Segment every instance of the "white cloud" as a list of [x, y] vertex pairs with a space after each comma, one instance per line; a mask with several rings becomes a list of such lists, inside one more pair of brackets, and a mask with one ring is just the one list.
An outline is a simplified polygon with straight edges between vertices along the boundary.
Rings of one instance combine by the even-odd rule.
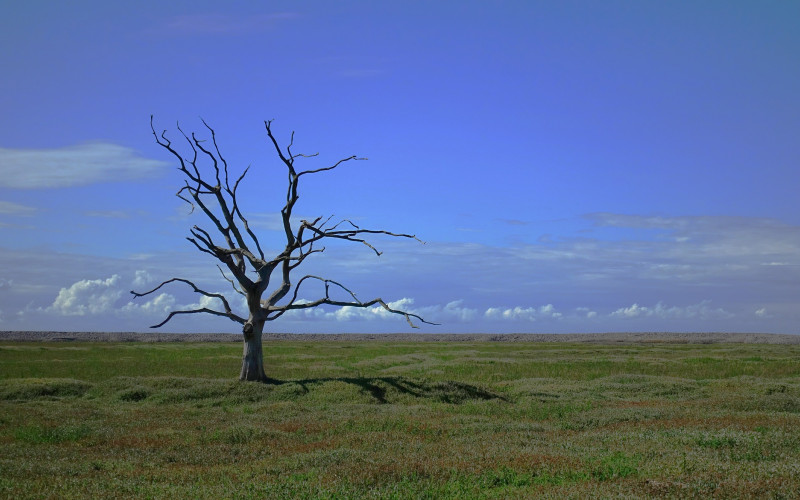
[[37, 209], [23, 205], [11, 202], [4, 201], [0, 201], [0, 214], [7, 215], [21, 215], [23, 216], [30, 215], [37, 211]]
[[[342, 245], [308, 260], [304, 273], [332, 276], [363, 296], [406, 297], [403, 307], [443, 327], [422, 326], [425, 332], [593, 331], [656, 330], [667, 328], [727, 331], [795, 332], [800, 317], [797, 308], [800, 271], [800, 227], [772, 220], [720, 217], [672, 218], [640, 218], [628, 216], [615, 222], [649, 227], [593, 226], [575, 238], [556, 237], [543, 242], [505, 246], [430, 241], [424, 246], [389, 240], [379, 246], [386, 254], [374, 259], [361, 245]], [[4, 280], [13, 281], [13, 293], [5, 293], [9, 282], [0, 289], [7, 325], [16, 322], [16, 312], [27, 307], [40, 311], [53, 303], [60, 289], [85, 279], [87, 268], [103, 279], [119, 273], [120, 299], [114, 304], [118, 311], [128, 303], [130, 286], [141, 292], [153, 286], [146, 275], [137, 276], [136, 270], [146, 269], [158, 280], [172, 276], [189, 277], [208, 289], [221, 289], [235, 302], [237, 298], [210, 262], [188, 250], [164, 252], [115, 259], [0, 248], [0, 266]], [[405, 321], [378, 308], [370, 310], [323, 308], [289, 313], [270, 326], [277, 331], [385, 331], [407, 329]], [[69, 317], [70, 323], [85, 328], [145, 328], [155, 318], [167, 296], [138, 311], [141, 316], [90, 315]], [[217, 320], [224, 330], [230, 321], [196, 314], [175, 319], [166, 328], [196, 331]], [[177, 284], [162, 291], [174, 295], [174, 309], [201, 299], [183, 285]], [[53, 323], [68, 325], [63, 316], [38, 314], [42, 319], [29, 315], [24, 324], [29, 328], [51, 328]], [[158, 298], [155, 294], [132, 301], [139, 306]], [[688, 241], [676, 242], [675, 234], [686, 234]], [[455, 289], [460, 300], [449, 301]], [[33, 269], [28, 265], [32, 258], [39, 263]], [[308, 298], [317, 298], [309, 287]], [[563, 314], [557, 321], [551, 314]]]
[[[341, 307], [331, 310], [320, 307], [290, 311], [286, 313], [286, 317], [317, 319], [342, 322], [371, 320], [382, 319], [394, 319], [402, 317], [388, 311], [381, 305], [366, 307], [359, 307], [347, 306]], [[389, 307], [396, 310], [400, 310], [416, 314], [417, 312], [410, 307], [414, 304], [414, 298], [401, 298], [401, 299], [386, 303]], [[300, 299], [295, 302], [299, 304], [310, 302], [308, 300]]]
[[[204, 308], [223, 310], [218, 298], [199, 295], [194, 303], [179, 304], [175, 295], [164, 291], [157, 295], [135, 298], [129, 294], [122, 278], [118, 273], [106, 279], [80, 280], [65, 288], [61, 288], [54, 302], [48, 308], [39, 308], [35, 310], [63, 316], [109, 316], [121, 318], [143, 317], [163, 319], [170, 312], [176, 310], [188, 310]], [[136, 270], [131, 283], [135, 286], [145, 285], [153, 280], [148, 271]], [[246, 309], [246, 302], [243, 297], [236, 295], [240, 299], [228, 297], [229, 303], [235, 308]], [[185, 294], [186, 290], [178, 288], [178, 292]]]
[[443, 306], [426, 306], [413, 311], [429, 321], [436, 322], [449, 322], [454, 320], [460, 322], [467, 322], [472, 321], [478, 317], [479, 311], [474, 308], [463, 307], [464, 300], [456, 300], [447, 303]]
[[[464, 300], [457, 300], [451, 301], [443, 305], [439, 304], [419, 307], [413, 307], [415, 300], [412, 298], [404, 298], [397, 301], [387, 303], [391, 308], [404, 311], [418, 315], [427, 321], [438, 323], [467, 322], [472, 321], [478, 317], [480, 312], [476, 309], [463, 306]], [[379, 306], [373, 311], [368, 310], [373, 308], [368, 308], [365, 313], [360, 316], [364, 319], [377, 316], [383, 318], [397, 318], [397, 315], [386, 311], [383, 307]], [[359, 308], [349, 308], [354, 310], [346, 313], [351, 315], [357, 312]]]
[[624, 318], [632, 318], [653, 317], [663, 319], [712, 319], [729, 318], [734, 315], [721, 308], [712, 308], [709, 301], [703, 301], [699, 303], [681, 307], [677, 306], [667, 307], [660, 301], [653, 307], [642, 306], [636, 303], [628, 307], [619, 308], [610, 314], [611, 317]]
[[143, 287], [148, 284], [154, 281], [154, 279], [147, 270], [136, 270], [134, 279], [132, 283], [133, 287]]
[[629, 307], [625, 308], [621, 308], [612, 313], [611, 312], [611, 316], [624, 317], [629, 318], [633, 318], [643, 316], [650, 316], [653, 314], [653, 310], [646, 307], [639, 306], [639, 305], [635, 303]]
[[[363, 308], [348, 306], [342, 307], [330, 313], [333, 319], [340, 321], [380, 319], [397, 318], [397, 315], [387, 310], [382, 305], [377, 305], [369, 307]], [[414, 302], [414, 298], [403, 298], [398, 300], [386, 303], [391, 308], [397, 310], [409, 311], [410, 307]]]
[[518, 307], [508, 308], [492, 307], [487, 309], [484, 314], [485, 318], [489, 319], [506, 320], [525, 320], [533, 322], [539, 319], [556, 319], [560, 318], [564, 315], [556, 310], [552, 304], [548, 304], [540, 307]]
[[181, 307], [182, 309], [203, 308], [215, 309], [216, 308], [221, 308], [222, 304], [221, 300], [217, 298], [204, 295], [200, 295], [197, 302], [193, 304]]
[[158, 174], [169, 164], [165, 162], [140, 157], [133, 149], [109, 143], [96, 142], [56, 149], [40, 150], [12, 149], [0, 148], [0, 162], [3, 166], [3, 174], [0, 178], [0, 187], [23, 189], [58, 188], [84, 185], [102, 182], [117, 182], [148, 178]]
[[176, 301], [175, 297], [167, 293], [162, 293], [151, 299], [142, 303], [131, 301], [121, 308], [120, 311], [124, 313], [129, 313], [134, 312], [149, 315], [153, 315], [160, 314], [165, 315], [175, 309], [174, 305]]
[[[148, 317], [147, 321], [164, 320], [171, 311], [194, 310], [204, 308], [220, 311], [225, 311], [219, 299], [202, 295], [196, 295], [197, 300], [193, 303], [179, 304], [175, 296], [166, 292], [162, 292], [150, 299], [142, 298], [133, 299], [113, 312], [119, 316], [136, 317]], [[192, 314], [191, 320], [187, 315], [177, 318], [173, 318], [170, 322], [169, 328], [184, 328], [188, 325], [202, 325], [209, 320], [210, 315], [203, 313]], [[233, 297], [225, 295], [235, 312], [241, 315], [247, 306], [245, 298], [240, 296]], [[137, 271], [137, 279], [143, 279], [142, 271]]]
[[[438, 323], [468, 322], [478, 318], [478, 309], [464, 307], [462, 299], [449, 302], [444, 305], [434, 305], [419, 307], [414, 307], [415, 300], [411, 298], [403, 298], [398, 300], [386, 303], [390, 308], [418, 315], [427, 321]], [[348, 321], [387, 320], [403, 319], [398, 315], [388, 311], [379, 305], [367, 308], [362, 308], [347, 306], [329, 312], [319, 309], [313, 312], [307, 309], [307, 317], [312, 317], [324, 319], [331, 319], [342, 322]], [[419, 322], [412, 319], [415, 324]]]
[[120, 280], [120, 276], [116, 274], [107, 279], [82, 280], [75, 283], [68, 288], [62, 288], [52, 305], [48, 307], [46, 311], [68, 316], [75, 316], [96, 315], [112, 311], [115, 303], [122, 296], [122, 291], [117, 286]]
[[[203, 295], [199, 295], [196, 302], [189, 304], [175, 306], [175, 310], [191, 310], [195, 309], [206, 308], [220, 311], [224, 311], [224, 307], [221, 300], [215, 297], [211, 297]], [[239, 294], [230, 294], [217, 291], [215, 293], [225, 296], [234, 313], [246, 316], [247, 306], [247, 302], [245, 297]]]
[[[710, 258], [722, 261], [738, 261], [749, 265], [756, 264], [749, 259], [758, 259], [758, 263], [768, 262], [797, 262], [796, 258], [784, 261], [783, 256], [796, 256], [800, 245], [800, 227], [789, 225], [775, 219], [753, 217], [713, 216], [654, 217], [605, 213], [596, 213], [585, 216], [599, 230], [606, 228], [617, 228], [650, 231], [646, 233], [632, 233], [639, 237], [626, 242], [629, 246], [647, 244], [651, 250], [659, 249], [662, 257], [681, 258], [680, 264], [686, 264]], [[634, 247], [633, 251], [641, 250]]]

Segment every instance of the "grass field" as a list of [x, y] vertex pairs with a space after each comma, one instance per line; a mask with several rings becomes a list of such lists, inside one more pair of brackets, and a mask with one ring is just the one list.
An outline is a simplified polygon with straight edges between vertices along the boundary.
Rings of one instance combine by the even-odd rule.
[[618, 344], [466, 342], [322, 342], [272, 342], [265, 344], [265, 360], [272, 384], [238, 383], [242, 346], [225, 343], [0, 343], [0, 498], [527, 498], [645, 497], [800, 498], [800, 345], [732, 344]]

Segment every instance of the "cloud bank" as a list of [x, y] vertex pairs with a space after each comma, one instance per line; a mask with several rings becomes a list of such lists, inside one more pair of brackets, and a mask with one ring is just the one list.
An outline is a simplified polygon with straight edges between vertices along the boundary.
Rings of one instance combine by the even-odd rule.
[[27, 206], [11, 202], [4, 201], [0, 201], [0, 215], [5, 215], [24, 216], [31, 215], [37, 211], [37, 209], [32, 207]]
[[0, 148], [0, 165], [3, 165], [3, 174], [0, 178], [0, 187], [19, 189], [39, 189], [73, 187], [103, 182], [122, 182], [150, 178], [161, 173], [169, 164], [165, 162], [140, 157], [133, 149], [109, 143], [98, 142], [61, 148], [42, 150]]
[[[662, 302], [651, 305], [632, 304], [601, 312], [582, 306], [559, 311], [553, 304], [535, 305], [495, 306], [481, 309], [465, 307], [463, 298], [446, 303], [417, 306], [415, 298], [405, 297], [388, 303], [391, 308], [417, 314], [430, 321], [447, 325], [447, 331], [461, 331], [465, 325], [470, 328], [478, 327], [484, 331], [503, 331], [506, 325], [515, 331], [528, 331], [531, 323], [540, 323], [549, 331], [558, 331], [558, 324], [565, 323], [574, 329], [574, 325], [587, 322], [595, 326], [616, 320], [630, 321], [645, 319], [667, 321], [681, 320], [698, 329], [717, 320], [724, 320], [753, 315], [759, 318], [769, 317], [764, 307], [754, 312], [742, 311], [736, 314], [712, 305], [710, 301], [684, 305], [668, 305]], [[174, 310], [188, 310], [206, 307], [220, 309], [218, 299], [205, 296], [195, 296], [195, 302], [181, 303], [174, 293], [184, 291], [179, 288], [144, 300], [133, 300], [126, 290], [130, 285], [141, 286], [153, 282], [148, 271], [136, 270], [130, 280], [123, 280], [118, 273], [104, 279], [81, 280], [61, 289], [52, 304], [38, 311], [55, 316], [89, 316], [144, 321], [150, 324], [159, 322]], [[320, 307], [286, 312], [278, 324], [302, 324], [307, 331], [364, 331], [365, 324], [371, 329], [397, 328], [406, 325], [402, 317], [378, 305], [366, 308], [348, 307]], [[242, 296], [228, 293], [228, 300], [241, 315], [247, 309]], [[194, 326], [208, 320], [208, 316], [198, 315], [187, 323]], [[185, 322], [182, 318], [174, 320], [173, 325]], [[238, 327], [232, 325], [226, 330], [235, 331]], [[3, 280], [9, 287], [13, 282]], [[309, 301], [301, 299], [299, 303]]]
[[[414, 313], [443, 326], [424, 326], [422, 331], [463, 332], [700, 331], [753, 331], [796, 332], [800, 319], [800, 228], [774, 220], [736, 217], [654, 217], [592, 213], [578, 236], [541, 240], [533, 233], [531, 242], [499, 247], [470, 243], [429, 242], [423, 246], [390, 241], [379, 244], [384, 253], [379, 259], [359, 246], [344, 246], [309, 259], [305, 272], [337, 279], [364, 298], [382, 297], [394, 307]], [[35, 329], [70, 323], [85, 329], [119, 328], [138, 331], [162, 320], [171, 309], [200, 307], [204, 299], [179, 286], [169, 286], [155, 296], [131, 300], [128, 289], [143, 290], [172, 275], [194, 278], [204, 289], [226, 293], [240, 313], [245, 309], [241, 298], [222, 280], [213, 262], [191, 250], [169, 253], [153, 252], [124, 259], [106, 259], [48, 253], [2, 251], [0, 247], [0, 298], [3, 302], [4, 328], [19, 328], [23, 322], [14, 323], [17, 311], [44, 312], [45, 320], [34, 314], [23, 314], [26, 327]], [[269, 327], [274, 331], [315, 332], [369, 332], [406, 331], [410, 329], [404, 319], [381, 308], [321, 308], [290, 312]], [[175, 318], [164, 331], [239, 331], [229, 320], [200, 316]], [[305, 289], [305, 299], [314, 301], [319, 290]], [[86, 269], [95, 269], [94, 276], [81, 276]], [[523, 228], [535, 232], [535, 223]], [[27, 264], [36, 260], [36, 269]]]
[[118, 286], [121, 277], [116, 274], [106, 279], [84, 280], [77, 282], [66, 288], [62, 288], [52, 305], [48, 307], [45, 311], [68, 316], [75, 316], [94, 315], [111, 312], [115, 304], [122, 295], [122, 291]]

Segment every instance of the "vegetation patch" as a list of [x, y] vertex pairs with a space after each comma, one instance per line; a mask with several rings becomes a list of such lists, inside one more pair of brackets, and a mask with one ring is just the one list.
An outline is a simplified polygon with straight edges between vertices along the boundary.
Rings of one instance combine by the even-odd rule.
[[0, 498], [600, 498], [633, 497], [797, 498], [800, 487], [800, 366], [800, 345], [636, 345], [409, 342], [354, 343], [321, 341], [267, 343], [269, 382], [245, 383], [237, 381], [240, 345], [104, 343], [51, 344], [45, 349], [18, 343], [0, 351]]
[[11, 400], [26, 401], [40, 399], [56, 399], [83, 396], [93, 385], [84, 381], [71, 379], [25, 378], [23, 379], [8, 379], [0, 380], [0, 400]]
[[52, 444], [70, 441], [77, 441], [92, 434], [91, 429], [88, 425], [82, 424], [75, 426], [66, 426], [46, 427], [38, 425], [27, 426], [16, 429], [13, 434], [15, 439], [28, 443], [41, 444], [45, 443]]

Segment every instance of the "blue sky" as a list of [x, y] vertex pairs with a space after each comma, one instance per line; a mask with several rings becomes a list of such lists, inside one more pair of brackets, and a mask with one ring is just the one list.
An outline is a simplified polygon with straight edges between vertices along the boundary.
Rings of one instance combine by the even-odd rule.
[[[501, 2], [80, 2], [10, 1], [0, 8], [0, 329], [101, 330], [144, 331], [174, 308], [198, 303], [199, 298], [177, 284], [156, 297], [131, 301], [129, 294], [175, 276], [192, 278], [210, 291], [229, 292], [213, 263], [184, 239], [192, 225], [205, 223], [174, 196], [182, 181], [169, 154], [155, 144], [148, 125], [152, 113], [158, 129], [204, 132], [199, 116], [215, 128], [220, 147], [235, 172], [252, 165], [242, 200], [263, 240], [276, 250], [281, 241], [276, 218], [284, 192], [284, 172], [267, 142], [263, 121], [270, 118], [283, 141], [296, 131], [295, 150], [321, 154], [306, 165], [315, 169], [354, 154], [370, 158], [309, 179], [302, 187], [297, 216], [349, 218], [369, 227], [416, 233], [425, 243], [376, 238], [381, 258], [359, 245], [333, 245], [306, 268], [349, 285], [363, 300], [377, 296], [443, 325], [422, 327], [423, 332], [744, 331], [797, 333], [800, 322], [800, 140], [800, 55], [800, 4], [793, 2], [515, 1]], [[322, 309], [285, 316], [267, 327], [276, 332], [407, 332], [404, 319], [374, 310]], [[173, 319], [163, 331], [238, 331], [237, 324], [210, 316]]]

